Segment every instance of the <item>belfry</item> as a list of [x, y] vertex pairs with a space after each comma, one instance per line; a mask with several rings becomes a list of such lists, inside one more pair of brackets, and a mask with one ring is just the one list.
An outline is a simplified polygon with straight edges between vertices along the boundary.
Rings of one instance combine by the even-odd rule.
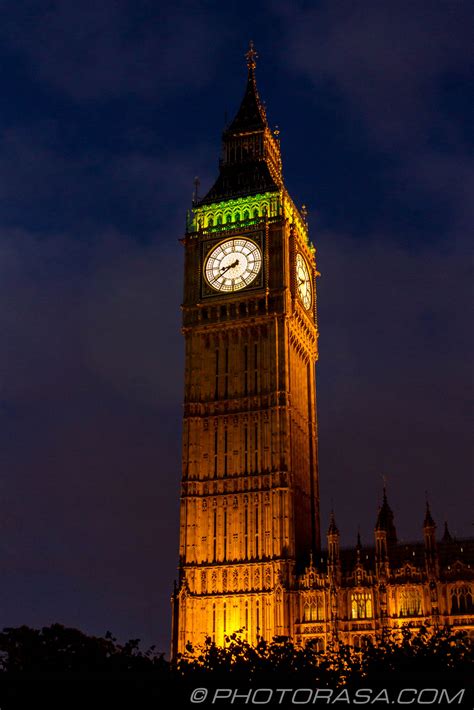
[[[225, 129], [218, 178], [204, 197], [195, 195], [184, 238], [184, 295], [182, 307], [185, 348], [185, 379], [180, 512], [179, 580], [172, 597], [172, 656], [184, 651], [188, 642], [196, 648], [209, 636], [220, 646], [228, 635], [238, 630], [250, 642], [284, 636], [301, 643], [312, 638], [321, 649], [336, 635], [355, 644], [400, 619], [429, 617], [434, 624], [448, 609], [452, 595], [467, 614], [474, 614], [471, 582], [474, 570], [466, 561], [473, 551], [473, 541], [436, 543], [434, 522], [425, 543], [405, 550], [397, 542], [392, 513], [385, 493], [376, 528], [376, 547], [363, 549], [360, 540], [353, 550], [339, 550], [339, 533], [332, 515], [327, 550], [322, 552], [320, 539], [316, 389], [318, 339], [315, 248], [309, 238], [305, 207], [297, 209], [284, 184], [278, 131], [271, 129], [255, 83], [256, 53], [252, 44], [246, 55], [248, 71], [247, 86], [237, 114]], [[441, 554], [461, 564], [450, 572], [452, 585], [441, 589]], [[472, 630], [474, 619], [465, 618], [462, 623]]]

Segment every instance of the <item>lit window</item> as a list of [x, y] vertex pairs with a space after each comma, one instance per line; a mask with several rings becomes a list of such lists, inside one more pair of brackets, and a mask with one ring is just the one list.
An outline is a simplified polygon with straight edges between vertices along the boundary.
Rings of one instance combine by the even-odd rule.
[[414, 588], [401, 589], [399, 600], [400, 600], [399, 610], [400, 616], [408, 617], [413, 616], [418, 616], [422, 614], [421, 595], [421, 590]]
[[351, 619], [359, 619], [372, 618], [373, 613], [372, 610], [372, 596], [370, 592], [355, 592], [351, 594]]

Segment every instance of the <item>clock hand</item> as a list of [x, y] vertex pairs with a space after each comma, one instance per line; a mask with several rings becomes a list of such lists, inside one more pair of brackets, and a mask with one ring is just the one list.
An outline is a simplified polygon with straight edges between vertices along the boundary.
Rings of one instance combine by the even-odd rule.
[[237, 260], [228, 266], [226, 267], [221, 268], [221, 275], [222, 275], [228, 270], [238, 265], [239, 263], [238, 258]]

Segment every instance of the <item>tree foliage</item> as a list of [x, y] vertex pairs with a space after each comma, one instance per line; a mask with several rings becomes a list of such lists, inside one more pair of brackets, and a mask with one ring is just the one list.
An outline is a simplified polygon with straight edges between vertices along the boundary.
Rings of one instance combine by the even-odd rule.
[[27, 627], [7, 628], [0, 633], [0, 710], [32, 707], [43, 701], [51, 708], [81, 708], [90, 706], [92, 696], [95, 705], [103, 707], [142, 707], [150, 703], [169, 708], [169, 699], [187, 708], [191, 690], [197, 687], [215, 688], [284, 687], [298, 688], [425, 687], [428, 676], [432, 687], [464, 686], [465, 680], [474, 677], [472, 644], [465, 633], [442, 627], [436, 630], [403, 628], [394, 633], [383, 633], [376, 646], [369, 643], [362, 651], [335, 641], [322, 653], [313, 642], [299, 647], [283, 636], [270, 642], [261, 639], [252, 647], [239, 632], [228, 636], [224, 647], [218, 647], [209, 637], [200, 649], [189, 647], [170, 663], [153, 647], [143, 652], [136, 638], [121, 645], [109, 632], [103, 637], [89, 636], [78, 630], [56, 624], [39, 630]]

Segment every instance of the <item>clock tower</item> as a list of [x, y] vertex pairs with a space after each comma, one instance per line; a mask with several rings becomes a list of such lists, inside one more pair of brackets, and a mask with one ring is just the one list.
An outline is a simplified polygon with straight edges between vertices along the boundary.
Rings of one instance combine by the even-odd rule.
[[188, 642], [198, 646], [209, 636], [222, 646], [226, 635], [238, 630], [254, 644], [259, 636], [269, 640], [278, 635], [292, 635], [297, 576], [320, 546], [315, 368], [318, 355], [315, 249], [309, 240], [305, 212], [296, 208], [284, 185], [278, 133], [269, 128], [266, 112], [258, 94], [255, 77], [256, 53], [251, 45], [247, 54], [248, 78], [244, 96], [236, 116], [223, 132], [223, 150], [217, 179], [204, 198], [195, 197], [183, 241], [185, 255], [183, 325], [185, 344], [185, 379], [180, 512], [179, 582], [173, 596], [172, 655], [183, 651]]

